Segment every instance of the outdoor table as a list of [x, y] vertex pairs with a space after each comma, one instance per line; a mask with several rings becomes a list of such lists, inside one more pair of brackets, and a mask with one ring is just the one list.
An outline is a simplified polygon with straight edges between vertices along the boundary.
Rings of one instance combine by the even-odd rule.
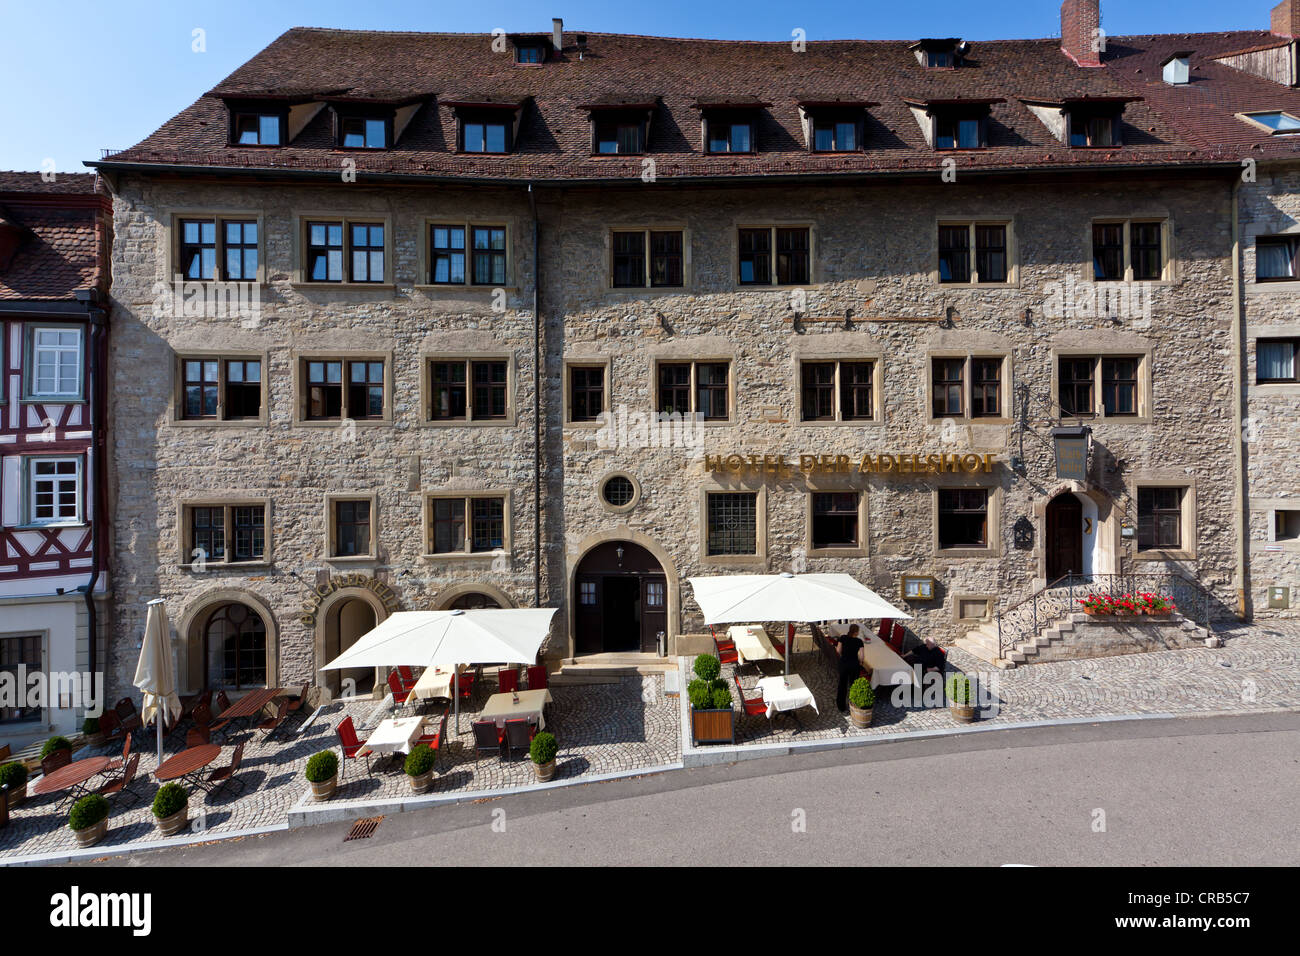
[[734, 642], [739, 664], [763, 660], [784, 661], [783, 656], [774, 648], [764, 628], [757, 625], [747, 625], [743, 626], [733, 626], [728, 629], [728, 637]]
[[75, 761], [38, 779], [31, 787], [30, 792], [34, 795], [42, 795], [71, 789], [74, 796], [78, 790], [83, 789], [86, 782], [106, 769], [111, 761], [108, 757], [98, 756]]
[[247, 720], [257, 717], [265, 706], [284, 692], [284, 688], [277, 687], [253, 690], [235, 702], [224, 712], [216, 716], [216, 720], [228, 722], [227, 727], [232, 729], [236, 720]]
[[756, 685], [761, 692], [766, 706], [769, 719], [777, 712], [793, 711], [806, 706], [811, 706], [815, 712], [819, 713], [815, 698], [802, 679], [796, 673], [785, 676], [777, 676], [760, 679]]
[[[871, 683], [873, 687], [909, 684], [920, 687], [914, 668], [910, 666], [883, 640], [870, 634], [862, 623], [859, 623], [859, 634], [864, 643], [861, 657], [865, 664], [871, 671]], [[831, 636], [840, 637], [847, 633], [849, 624], [828, 624], [825, 632]]]
[[[452, 699], [452, 671], [429, 667], [425, 669], [421, 676], [411, 690], [411, 696], [417, 699], [430, 699], [439, 698]], [[466, 665], [460, 665], [460, 673], [464, 674], [467, 669]]]
[[221, 746], [216, 744], [205, 744], [186, 749], [167, 759], [155, 769], [154, 776], [160, 783], [180, 779], [185, 780], [197, 786], [202, 786], [202, 773], [221, 753]]
[[415, 716], [411, 717], [387, 719], [379, 723], [369, 737], [364, 744], [377, 754], [386, 754], [409, 753], [414, 741], [422, 734], [425, 717]]
[[552, 700], [549, 690], [544, 689], [524, 690], [518, 692], [518, 702], [513, 701], [516, 695], [509, 693], [499, 693], [489, 697], [483, 709], [476, 719], [493, 721], [498, 728], [503, 728], [506, 720], [522, 718], [533, 720], [537, 725], [539, 731], [545, 728], [543, 711], [544, 705]]

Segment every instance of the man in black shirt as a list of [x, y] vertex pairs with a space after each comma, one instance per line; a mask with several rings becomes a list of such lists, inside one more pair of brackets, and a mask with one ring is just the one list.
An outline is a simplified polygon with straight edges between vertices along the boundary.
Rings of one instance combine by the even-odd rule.
[[923, 680], [925, 674], [936, 672], [942, 675], [945, 669], [946, 655], [937, 645], [933, 636], [926, 636], [923, 645], [903, 656], [903, 660], [910, 665], [921, 664]]
[[840, 712], [847, 712], [847, 695], [849, 686], [860, 672], [859, 654], [863, 647], [863, 643], [859, 636], [859, 625], [855, 623], [851, 625], [846, 635], [840, 639], [839, 646], [840, 659], [839, 664], [839, 680], [837, 694], [837, 705]]

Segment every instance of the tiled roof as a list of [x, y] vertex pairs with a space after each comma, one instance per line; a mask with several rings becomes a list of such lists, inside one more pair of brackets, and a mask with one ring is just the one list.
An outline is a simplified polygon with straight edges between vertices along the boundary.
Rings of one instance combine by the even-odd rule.
[[[358, 171], [478, 179], [594, 180], [640, 178], [643, 156], [591, 156], [590, 114], [581, 107], [618, 100], [655, 101], [647, 150], [660, 177], [735, 177], [937, 170], [952, 155], [960, 168], [1008, 169], [1233, 161], [1242, 147], [1296, 152], [1295, 138], [1280, 141], [1232, 117], [1243, 108], [1300, 108], [1300, 93], [1213, 62], [1208, 57], [1272, 42], [1267, 31], [1109, 38], [1103, 68], [1079, 68], [1061, 51], [1059, 38], [973, 43], [961, 69], [925, 69], [905, 41], [810, 41], [803, 53], [786, 44], [590, 34], [581, 59], [571, 33], [559, 58], [538, 66], [517, 66], [511, 53], [493, 53], [489, 35], [391, 33], [294, 28], [135, 147], [113, 155], [108, 163], [146, 163], [333, 171], [352, 158]], [[223, 97], [267, 95], [386, 100], [432, 92], [434, 96], [409, 123], [393, 149], [376, 152], [335, 149], [329, 112], [323, 109], [287, 147], [230, 148]], [[1100, 99], [1139, 96], [1126, 107], [1123, 148], [1074, 151], [1058, 141], [1022, 101]], [[987, 150], [938, 153], [926, 144], [907, 101], [991, 101]], [[524, 102], [515, 152], [503, 156], [457, 155], [453, 103], [488, 100]], [[798, 103], [835, 99], [877, 103], [868, 109], [863, 152], [817, 155], [806, 150]], [[758, 112], [756, 156], [715, 156], [702, 153], [699, 102], [748, 100], [770, 104]], [[1193, 50], [1193, 84], [1175, 89], [1160, 82], [1159, 61], [1173, 50]]]
[[78, 290], [107, 287], [106, 252], [100, 242], [107, 225], [107, 199], [94, 174], [59, 174], [54, 183], [43, 182], [39, 173], [0, 171], [0, 224], [6, 250], [15, 238], [18, 245], [7, 263], [0, 259], [0, 301], [71, 299]]

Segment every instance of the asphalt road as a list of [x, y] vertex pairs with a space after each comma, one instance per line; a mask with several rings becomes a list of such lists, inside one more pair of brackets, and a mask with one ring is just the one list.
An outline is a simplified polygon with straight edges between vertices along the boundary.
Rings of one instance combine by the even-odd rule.
[[329, 866], [482, 864], [507, 865], [694, 865], [703, 860], [731, 866], [795, 864], [894, 865], [1292, 865], [1300, 792], [1300, 713], [1135, 721], [981, 733], [702, 768], [388, 816], [370, 839], [343, 843], [349, 824], [329, 825], [106, 860], [97, 865]]

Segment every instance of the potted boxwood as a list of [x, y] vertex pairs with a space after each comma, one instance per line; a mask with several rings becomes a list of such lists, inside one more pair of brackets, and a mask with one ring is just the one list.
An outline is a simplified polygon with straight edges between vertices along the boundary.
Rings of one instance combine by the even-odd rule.
[[62, 736], [54, 736], [45, 742], [40, 754], [40, 760], [44, 760], [53, 753], [60, 750], [65, 750], [72, 751], [72, 746], [71, 741]]
[[953, 674], [948, 678], [945, 689], [950, 708], [950, 713], [955, 721], [963, 723], [973, 722], [975, 716], [972, 689], [970, 679], [964, 674]]
[[171, 836], [183, 831], [188, 826], [188, 792], [179, 783], [171, 782], [160, 787], [153, 801], [152, 811], [157, 827], [164, 836]]
[[102, 746], [106, 737], [100, 727], [99, 719], [95, 717], [87, 717], [83, 723], [82, 732], [86, 739], [89, 746]]
[[436, 761], [436, 755], [427, 743], [414, 746], [406, 758], [404, 764], [404, 770], [410, 781], [413, 792], [418, 793], [425, 793], [430, 786]]
[[859, 677], [851, 685], [848, 696], [851, 721], [853, 728], [865, 729], [871, 725], [875, 698], [874, 692], [868, 679], [864, 677]]
[[716, 655], [704, 654], [696, 658], [693, 667], [696, 677], [686, 688], [691, 707], [692, 738], [694, 743], [735, 743], [731, 689], [720, 677], [721, 665]]
[[110, 806], [107, 800], [99, 794], [90, 794], [81, 798], [74, 803], [69, 814], [69, 826], [73, 831], [79, 846], [86, 847], [93, 845], [101, 840], [107, 832]]
[[313, 795], [317, 800], [326, 800], [333, 796], [337, 788], [338, 766], [338, 758], [333, 751], [326, 750], [317, 753], [307, 760], [305, 775], [310, 784]]
[[556, 770], [556, 758], [558, 747], [555, 737], [549, 732], [541, 731], [533, 737], [529, 750], [530, 758], [534, 764], [537, 779], [542, 782], [553, 780]]
[[0, 765], [0, 791], [7, 792], [7, 804], [9, 808], [14, 808], [21, 804], [27, 795], [28, 770], [22, 762], [14, 761]]

